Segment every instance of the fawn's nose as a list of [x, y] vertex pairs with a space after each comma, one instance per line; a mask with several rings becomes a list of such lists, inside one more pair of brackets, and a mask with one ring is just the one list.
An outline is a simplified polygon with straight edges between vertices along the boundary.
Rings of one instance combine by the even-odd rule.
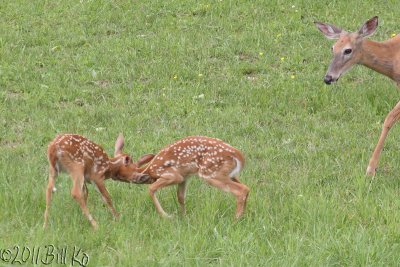
[[134, 176], [136, 177], [130, 182], [137, 184], [148, 184], [152, 183], [151, 178], [149, 175], [145, 174], [138, 174]]
[[329, 85], [333, 82], [333, 77], [330, 75], [326, 75], [324, 78], [324, 82]]

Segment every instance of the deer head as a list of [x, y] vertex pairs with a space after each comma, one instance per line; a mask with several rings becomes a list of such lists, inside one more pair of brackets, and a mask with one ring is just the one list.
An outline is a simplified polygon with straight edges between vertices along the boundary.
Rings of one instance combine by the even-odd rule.
[[141, 157], [138, 162], [134, 162], [130, 156], [122, 151], [124, 144], [124, 138], [122, 134], [120, 134], [117, 139], [115, 145], [114, 157], [110, 159], [111, 179], [121, 181], [123, 182], [141, 184], [149, 182], [150, 178], [147, 174], [142, 174], [138, 172], [139, 168], [153, 159], [155, 155], [151, 154], [146, 154]]
[[343, 30], [334, 25], [319, 22], [315, 22], [318, 29], [329, 39], [336, 39], [337, 41], [332, 47], [333, 57], [323, 81], [327, 84], [337, 81], [341, 75], [351, 68], [354, 65], [360, 63], [363, 54], [362, 47], [363, 40], [374, 33], [378, 25], [378, 17], [375, 16], [363, 24], [357, 32], [352, 32], [350, 33]]

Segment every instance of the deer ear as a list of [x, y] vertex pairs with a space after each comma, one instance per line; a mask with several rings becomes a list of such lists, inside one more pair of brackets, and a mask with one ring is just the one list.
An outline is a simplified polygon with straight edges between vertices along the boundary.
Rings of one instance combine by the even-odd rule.
[[116, 141], [115, 146], [114, 156], [117, 156], [121, 154], [122, 152], [122, 150], [124, 146], [124, 138], [122, 134], [123, 133], [120, 133]]
[[372, 35], [375, 31], [378, 25], [378, 16], [375, 16], [363, 24], [359, 30], [359, 32], [360, 36], [364, 38]]
[[319, 22], [315, 21], [317, 22], [314, 22], [318, 29], [329, 39], [338, 39], [343, 31], [343, 30], [335, 26], [336, 25], [327, 24]]
[[148, 154], [144, 155], [140, 158], [138, 162], [138, 166], [140, 167], [145, 164], [151, 161], [155, 156], [154, 154]]

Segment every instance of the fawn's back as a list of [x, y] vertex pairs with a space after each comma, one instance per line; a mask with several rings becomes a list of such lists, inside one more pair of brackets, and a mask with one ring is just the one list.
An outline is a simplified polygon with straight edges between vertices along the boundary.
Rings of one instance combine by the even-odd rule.
[[204, 179], [215, 178], [216, 172], [220, 173], [225, 170], [227, 175], [230, 177], [236, 176], [244, 166], [244, 157], [240, 151], [219, 139], [201, 136], [191, 136], [177, 141], [161, 150], [154, 158], [146, 168], [146, 173], [153, 177], [159, 177], [167, 172], [172, 171], [177, 172], [184, 177], [193, 174], [197, 174]]
[[177, 196], [183, 213], [185, 213], [185, 196], [187, 181], [187, 177], [192, 174], [197, 174], [208, 184], [224, 191], [232, 193], [236, 197], [237, 203], [236, 214], [236, 218], [241, 217], [244, 211], [249, 192], [249, 188], [238, 180], [238, 176], [244, 165], [244, 157], [240, 151], [219, 139], [200, 136], [191, 136], [177, 141], [161, 150], [153, 159], [141, 172], [149, 176], [152, 183], [149, 187], [149, 192], [158, 213], [164, 217], [171, 217], [164, 210], [155, 194], [160, 189], [172, 185], [178, 185]]
[[58, 172], [65, 171], [69, 172], [75, 168], [83, 168], [85, 175], [85, 177], [91, 173], [104, 173], [109, 167], [110, 162], [108, 156], [105, 152], [102, 147], [80, 135], [74, 134], [62, 134], [64, 135], [59, 135], [49, 144], [48, 151], [48, 156], [50, 164], [55, 167]]

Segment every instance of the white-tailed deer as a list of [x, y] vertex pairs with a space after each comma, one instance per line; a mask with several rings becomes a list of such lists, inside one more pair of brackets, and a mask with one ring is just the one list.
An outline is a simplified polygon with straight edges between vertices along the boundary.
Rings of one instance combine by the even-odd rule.
[[236, 218], [238, 218], [243, 214], [249, 192], [249, 188], [238, 180], [238, 176], [244, 165], [244, 157], [240, 151], [218, 139], [200, 136], [192, 136], [177, 141], [163, 149], [151, 160], [147, 166], [140, 168], [136, 171], [149, 176], [148, 182], [152, 183], [149, 187], [149, 193], [159, 214], [164, 217], [170, 217], [162, 208], [155, 194], [158, 189], [175, 184], [178, 185], [177, 194], [178, 201], [180, 204], [182, 213], [185, 213], [185, 194], [188, 176], [196, 174], [210, 185], [231, 193], [236, 197], [237, 204], [236, 213]]
[[114, 158], [109, 158], [108, 156], [100, 146], [80, 135], [74, 134], [65, 134], [61, 135], [57, 135], [48, 147], [49, 175], [49, 180], [46, 192], [46, 208], [44, 216], [44, 227], [47, 227], [52, 194], [55, 189], [55, 179], [60, 172], [65, 171], [71, 175], [73, 184], [71, 192], [72, 197], [78, 202], [84, 214], [90, 222], [94, 229], [98, 227], [87, 207], [88, 190], [85, 182], [91, 182], [101, 194], [103, 200], [110, 209], [114, 217], [118, 219], [119, 215], [114, 208], [109, 194], [104, 184], [104, 179], [111, 178], [114, 180], [132, 183], [148, 183], [149, 176], [135, 172], [140, 166], [151, 160], [155, 156], [150, 154], [142, 156], [138, 163], [133, 162], [129, 155], [121, 152], [125, 142], [121, 133], [118, 137], [115, 144]]
[[[333, 55], [333, 59], [324, 78], [324, 82], [327, 84], [337, 81], [342, 74], [356, 64], [360, 64], [365, 66], [392, 79], [400, 86], [400, 34], [388, 40], [381, 42], [372, 41], [365, 38], [373, 34], [378, 26], [378, 17], [375, 16], [363, 24], [360, 29], [356, 32], [349, 33], [333, 25], [324, 23], [316, 22], [315, 23], [319, 30], [329, 39], [338, 39], [332, 48]], [[386, 138], [390, 129], [400, 118], [400, 102], [398, 102], [394, 108], [389, 112], [385, 119], [379, 140], [370, 159], [369, 164], [366, 171], [367, 175], [375, 175], [376, 170], [381, 152]]]

